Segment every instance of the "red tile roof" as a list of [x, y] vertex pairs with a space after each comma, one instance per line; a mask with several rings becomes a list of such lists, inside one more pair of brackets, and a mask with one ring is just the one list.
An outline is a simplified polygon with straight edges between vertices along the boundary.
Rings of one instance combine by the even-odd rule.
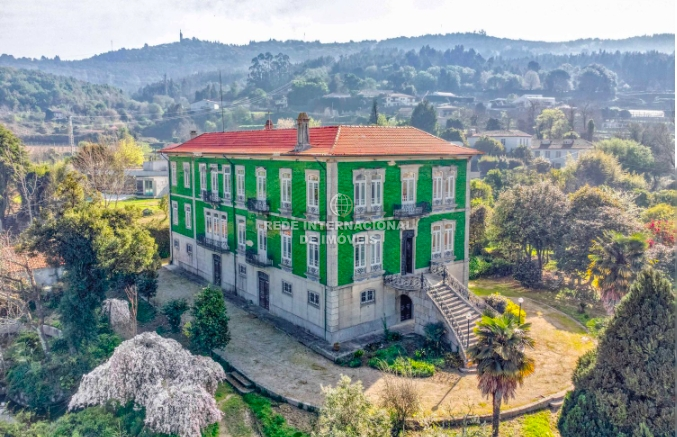
[[275, 154], [301, 156], [376, 156], [409, 155], [475, 155], [480, 154], [477, 150], [453, 144], [433, 135], [412, 127], [352, 126], [337, 126], [317, 127], [309, 128], [310, 148], [301, 152], [293, 152], [297, 141], [297, 129], [281, 129], [246, 131], [236, 131], [220, 133], [206, 133], [179, 145], [163, 149], [161, 153], [174, 154], [185, 153], [267, 155]]
[[38, 270], [50, 267], [44, 254], [38, 253], [23, 255], [25, 254], [17, 254], [14, 249], [5, 247], [5, 248], [0, 249], [0, 270], [6, 273], [17, 273], [21, 274], [25, 273], [23, 266], [26, 260], [23, 256], [27, 256], [28, 266], [33, 270]]

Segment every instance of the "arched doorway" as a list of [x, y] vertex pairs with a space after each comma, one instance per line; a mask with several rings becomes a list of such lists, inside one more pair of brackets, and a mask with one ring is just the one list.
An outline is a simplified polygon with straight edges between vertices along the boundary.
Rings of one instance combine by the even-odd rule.
[[400, 321], [404, 321], [412, 319], [413, 305], [411, 299], [406, 295], [400, 295]]

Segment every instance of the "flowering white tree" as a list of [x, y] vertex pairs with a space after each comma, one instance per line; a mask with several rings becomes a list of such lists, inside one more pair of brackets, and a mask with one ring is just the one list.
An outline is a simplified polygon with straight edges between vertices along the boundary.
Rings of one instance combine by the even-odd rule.
[[69, 410], [104, 404], [111, 399], [124, 403], [132, 401], [146, 410], [145, 424], [155, 432], [178, 435], [182, 437], [200, 437], [202, 428], [219, 420], [222, 416], [213, 396], [219, 382], [225, 379], [225, 373], [220, 365], [208, 357], [192, 355], [174, 340], [164, 338], [153, 332], [146, 332], [122, 343], [117, 347], [109, 360], [84, 376], [78, 390], [69, 403]]

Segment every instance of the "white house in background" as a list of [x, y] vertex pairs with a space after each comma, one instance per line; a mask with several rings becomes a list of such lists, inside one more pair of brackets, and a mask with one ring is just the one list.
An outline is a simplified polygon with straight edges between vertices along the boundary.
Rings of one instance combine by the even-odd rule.
[[204, 99], [190, 104], [190, 110], [193, 111], [219, 110], [219, 103], [210, 100]]
[[469, 144], [472, 148], [480, 137], [487, 136], [500, 142], [504, 147], [507, 153], [520, 146], [525, 146], [529, 148], [531, 147], [532, 137], [530, 134], [517, 130], [502, 130], [500, 131], [487, 131], [474, 133], [467, 138]]
[[388, 107], [411, 106], [415, 106], [417, 102], [415, 97], [410, 95], [398, 93], [392, 93], [385, 96], [385, 106]]
[[510, 102], [517, 107], [528, 107], [532, 104], [537, 104], [541, 108], [548, 108], [556, 106], [556, 99], [553, 97], [545, 97], [542, 95], [526, 94]]
[[534, 139], [531, 148], [534, 157], [540, 157], [549, 161], [554, 168], [560, 168], [564, 166], [569, 159], [577, 160], [583, 154], [588, 152], [594, 148], [592, 143], [583, 139], [576, 139], [542, 140]]
[[144, 162], [142, 170], [128, 170], [127, 174], [135, 179], [135, 196], [158, 198], [168, 193], [169, 176], [168, 167], [168, 163], [164, 158], [157, 160]]
[[286, 95], [282, 95], [274, 100], [274, 105], [279, 108], [287, 108], [288, 106], [288, 102], [287, 97]]

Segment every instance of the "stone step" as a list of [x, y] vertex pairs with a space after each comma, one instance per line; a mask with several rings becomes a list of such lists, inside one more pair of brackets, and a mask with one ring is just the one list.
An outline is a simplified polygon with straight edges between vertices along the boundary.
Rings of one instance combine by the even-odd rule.
[[254, 390], [243, 386], [235, 377], [233, 377], [231, 373], [227, 373], [226, 375], [226, 379], [235, 389], [238, 393], [242, 394], [246, 394], [250, 393]]
[[250, 380], [240, 373], [234, 370], [231, 374], [241, 385], [247, 388], [253, 388], [253, 384]]

